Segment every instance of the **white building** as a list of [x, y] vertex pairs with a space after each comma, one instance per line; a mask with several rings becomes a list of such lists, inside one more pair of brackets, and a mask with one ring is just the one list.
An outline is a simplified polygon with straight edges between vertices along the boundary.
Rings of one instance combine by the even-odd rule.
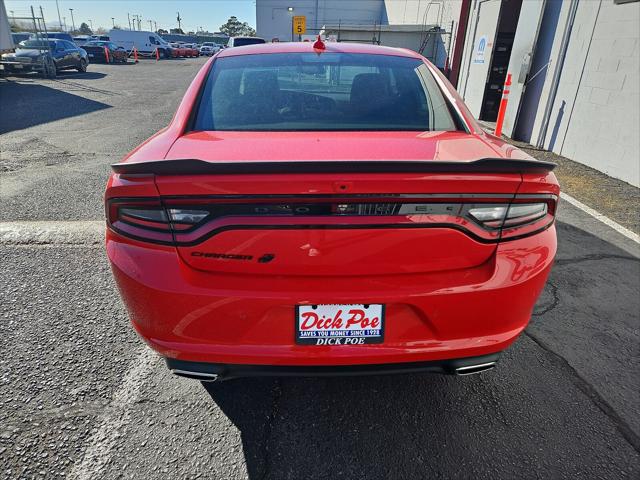
[[457, 87], [472, 111], [479, 119], [494, 121], [506, 73], [511, 72], [513, 78], [503, 133], [587, 165], [640, 187], [640, 2], [627, 0], [527, 0], [478, 0], [467, 2], [470, 9]]
[[[451, 49], [452, 37], [451, 32], [457, 25], [462, 0], [444, 0], [438, 1], [416, 0], [256, 0], [256, 13], [257, 35], [269, 41], [299, 41], [313, 34], [324, 33], [331, 34], [341, 41], [376, 43], [391, 46], [409, 48], [421, 52], [440, 67], [444, 67], [447, 62], [448, 53]], [[293, 16], [304, 16], [306, 20], [306, 37], [295, 35], [292, 28]]]

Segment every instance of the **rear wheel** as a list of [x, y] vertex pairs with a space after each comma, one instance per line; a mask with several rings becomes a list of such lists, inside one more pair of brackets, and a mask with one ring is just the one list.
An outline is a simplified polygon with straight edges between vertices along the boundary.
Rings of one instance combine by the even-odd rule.
[[87, 64], [86, 60], [82, 59], [81, 58], [79, 66], [77, 67], [77, 71], [81, 73], [85, 73], [87, 70]]

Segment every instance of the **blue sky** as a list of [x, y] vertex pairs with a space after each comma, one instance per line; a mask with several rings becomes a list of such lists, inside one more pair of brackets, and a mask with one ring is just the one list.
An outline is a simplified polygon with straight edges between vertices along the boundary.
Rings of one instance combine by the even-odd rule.
[[[149, 20], [157, 22], [158, 28], [177, 28], [177, 11], [182, 18], [182, 27], [184, 31], [195, 30], [201, 27], [212, 32], [217, 30], [233, 14], [241, 21], [245, 21], [255, 28], [255, 0], [142, 0], [134, 1], [112, 0], [58, 0], [61, 17], [66, 17], [67, 26], [71, 27], [71, 15], [69, 9], [72, 7], [76, 28], [83, 22], [91, 23], [87, 20], [92, 20], [94, 28], [103, 27], [109, 29], [112, 25], [113, 16], [117, 25], [128, 28], [127, 13], [142, 15], [142, 29], [149, 29]], [[8, 16], [12, 10], [15, 16], [23, 16], [29, 12], [32, 5], [36, 8], [42, 6], [47, 24], [58, 24], [58, 17], [55, 0], [4, 0]]]

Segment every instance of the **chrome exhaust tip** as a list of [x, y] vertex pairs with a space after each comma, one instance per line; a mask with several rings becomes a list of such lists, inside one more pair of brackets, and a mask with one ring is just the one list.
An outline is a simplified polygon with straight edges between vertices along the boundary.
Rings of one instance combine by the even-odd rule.
[[485, 363], [478, 364], [465, 366], [456, 368], [455, 371], [456, 375], [470, 375], [480, 373], [491, 369], [495, 367], [496, 362], [489, 362]]
[[171, 372], [176, 375], [185, 378], [196, 380], [203, 382], [214, 382], [218, 380], [219, 376], [218, 374], [197, 372], [190, 371], [177, 369], [171, 369]]

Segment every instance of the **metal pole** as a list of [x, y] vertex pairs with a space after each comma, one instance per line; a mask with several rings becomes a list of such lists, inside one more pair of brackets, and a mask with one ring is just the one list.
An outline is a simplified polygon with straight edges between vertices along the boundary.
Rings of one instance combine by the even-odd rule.
[[129, 30], [132, 30], [131, 25], [131, 20], [130, 15], [131, 14], [127, 13], [128, 22], [129, 26]]
[[56, 0], [56, 5], [57, 11], [59, 22], [60, 27], [62, 30], [62, 23], [60, 13], [58, 2], [58, 0]]
[[92, 21], [91, 19], [87, 20], [89, 21], [92, 32], [93, 30], [93, 26]]
[[75, 28], [75, 24], [73, 14], [73, 8], [68, 9], [70, 10], [72, 22], [72, 31], [73, 31], [77, 30]]
[[153, 24], [152, 20], [148, 20], [150, 26], [150, 30], [153, 30]]
[[34, 31], [36, 35], [36, 38], [39, 39], [40, 37], [39, 33], [38, 35], [39, 30], [36, 21], [35, 14], [33, 8], [33, 6], [31, 6], [31, 11], [34, 28]]
[[112, 27], [115, 28], [115, 19], [116, 18], [112, 17]]
[[62, 16], [64, 27], [63, 26], [63, 31], [67, 32], [68, 31], [66, 23], [66, 17]]

